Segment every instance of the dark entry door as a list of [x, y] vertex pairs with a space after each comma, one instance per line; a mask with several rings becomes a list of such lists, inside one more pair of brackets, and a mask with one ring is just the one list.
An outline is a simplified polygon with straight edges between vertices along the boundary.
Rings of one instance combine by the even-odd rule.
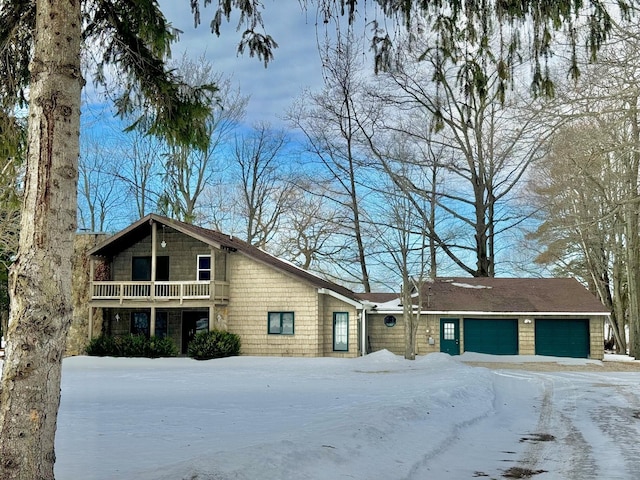
[[208, 311], [183, 311], [182, 332], [182, 353], [187, 353], [188, 345], [197, 333], [209, 330], [209, 315]]
[[452, 355], [460, 355], [460, 342], [459, 319], [449, 318], [450, 319], [444, 318], [440, 320], [440, 351]]

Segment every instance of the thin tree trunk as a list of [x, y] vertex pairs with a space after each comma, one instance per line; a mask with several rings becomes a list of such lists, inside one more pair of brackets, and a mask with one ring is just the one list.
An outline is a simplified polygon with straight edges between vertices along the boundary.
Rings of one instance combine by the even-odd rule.
[[[640, 359], [640, 235], [639, 226], [640, 216], [637, 205], [633, 202], [629, 202], [624, 206], [625, 216], [626, 240], [625, 244], [627, 252], [627, 279], [629, 334], [629, 355]], [[638, 198], [638, 186], [640, 162], [640, 155], [632, 151], [627, 167], [627, 183], [629, 199], [634, 200]], [[630, 102], [630, 121], [634, 144], [640, 144], [640, 128], [638, 124], [637, 98]]]
[[10, 284], [11, 306], [8, 341], [3, 371], [0, 413], [0, 479], [49, 480], [54, 478], [54, 442], [60, 394], [61, 363], [71, 318], [71, 261], [76, 224], [76, 190], [79, 149], [79, 122], [82, 81], [80, 69], [80, 47], [81, 25], [79, 0], [55, 1], [37, 0], [34, 56], [31, 68], [29, 119], [29, 150], [18, 256], [11, 272]]
[[415, 360], [415, 333], [413, 308], [411, 292], [412, 284], [406, 272], [404, 272], [403, 290], [402, 294], [403, 310], [405, 349], [404, 358], [410, 360]]

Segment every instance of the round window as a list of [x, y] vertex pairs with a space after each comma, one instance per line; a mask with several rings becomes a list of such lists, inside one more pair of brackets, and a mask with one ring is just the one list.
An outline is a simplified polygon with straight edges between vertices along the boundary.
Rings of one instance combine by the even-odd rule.
[[396, 317], [392, 315], [389, 315], [384, 318], [384, 324], [388, 327], [392, 327], [396, 325]]

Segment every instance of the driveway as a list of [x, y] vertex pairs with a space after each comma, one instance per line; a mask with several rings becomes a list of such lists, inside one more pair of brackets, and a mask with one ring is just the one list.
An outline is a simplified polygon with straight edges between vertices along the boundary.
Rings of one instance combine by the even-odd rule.
[[508, 404], [514, 402], [508, 393], [504, 392], [504, 402], [495, 401], [496, 415], [488, 417], [485, 421], [495, 423], [489, 428], [485, 425], [472, 426], [460, 436], [460, 450], [455, 448], [446, 456], [453, 462], [456, 456], [464, 455], [476, 430], [483, 432], [490, 430], [503, 439], [504, 448], [494, 454], [500, 456], [505, 468], [498, 474], [490, 469], [485, 471], [480, 464], [473, 476], [479, 478], [524, 478], [570, 480], [630, 480], [640, 478], [640, 362], [606, 362], [581, 365], [566, 365], [550, 362], [508, 363], [480, 362], [464, 362], [470, 365], [492, 369], [496, 377], [496, 385], [507, 389], [514, 383], [524, 382], [539, 386], [541, 393], [532, 406], [529, 426], [520, 417], [523, 408]]

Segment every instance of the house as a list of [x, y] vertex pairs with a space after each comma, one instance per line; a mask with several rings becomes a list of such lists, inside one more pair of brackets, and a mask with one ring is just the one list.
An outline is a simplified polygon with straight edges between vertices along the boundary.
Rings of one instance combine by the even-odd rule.
[[150, 214], [87, 251], [90, 261], [89, 339], [100, 334], [120, 335], [132, 333], [172, 338], [182, 354], [186, 353], [188, 343], [197, 332], [216, 328], [230, 331], [241, 336], [243, 355], [321, 356], [354, 357], [362, 353], [359, 330], [363, 305], [353, 292], [279, 259], [239, 239], [224, 234], [157, 215]]
[[[421, 305], [417, 337], [417, 354], [444, 352], [454, 355], [466, 352], [506, 355], [540, 355], [600, 359], [604, 357], [604, 323], [610, 312], [587, 290], [576, 279], [566, 278], [438, 278], [422, 284], [419, 296], [415, 290], [412, 297]], [[404, 353], [404, 337], [403, 308], [398, 295], [370, 294], [359, 297], [374, 304], [366, 313], [366, 327], [369, 351], [384, 349], [400, 354]], [[419, 307], [414, 305], [414, 313]]]
[[[403, 307], [397, 294], [359, 294], [314, 275], [234, 237], [157, 215], [150, 214], [118, 233], [105, 239], [88, 251], [90, 278], [88, 319], [89, 339], [100, 334], [121, 335], [132, 333], [171, 338], [182, 354], [186, 353], [189, 342], [197, 332], [215, 329], [227, 330], [241, 336], [243, 355], [312, 356], [353, 357], [383, 349], [404, 355]], [[414, 311], [420, 310], [416, 354], [444, 352], [454, 355], [469, 351], [497, 354], [511, 354], [568, 356], [603, 359], [603, 324], [609, 313], [594, 296], [574, 279], [438, 278], [423, 285], [419, 295], [414, 291]]]

